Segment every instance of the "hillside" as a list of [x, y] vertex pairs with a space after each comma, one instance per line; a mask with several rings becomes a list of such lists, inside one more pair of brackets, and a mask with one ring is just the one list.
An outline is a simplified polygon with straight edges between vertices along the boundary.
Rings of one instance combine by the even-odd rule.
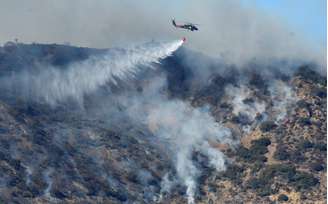
[[241, 67], [224, 64], [182, 47], [168, 57], [153, 65], [153, 69], [143, 69], [130, 80], [116, 79], [117, 83], [108, 82], [91, 92], [83, 92], [82, 99], [73, 97], [50, 104], [39, 93], [49, 94], [46, 84], [32, 87], [32, 80], [21, 84], [21, 78], [14, 78], [24, 72], [37, 78], [39, 70], [69, 70], [72, 64], [106, 54], [108, 50], [102, 50], [60, 45], [24, 44], [8, 44], [0, 49], [0, 200], [4, 203], [185, 203], [193, 201], [199, 203], [327, 203], [326, 183], [327, 87], [327, 80], [317, 70], [314, 64], [275, 62], [265, 66], [255, 62]]

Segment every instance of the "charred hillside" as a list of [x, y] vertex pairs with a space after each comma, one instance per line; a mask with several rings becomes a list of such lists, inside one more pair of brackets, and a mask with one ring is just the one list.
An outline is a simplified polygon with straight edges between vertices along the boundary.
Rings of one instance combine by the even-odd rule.
[[[262, 64], [255, 61], [241, 67], [227, 64], [181, 47], [170, 55], [149, 62], [143, 55], [136, 71], [120, 73], [111, 78], [102, 78], [107, 74], [93, 75], [105, 65], [104, 56], [110, 55], [109, 60], [116, 60], [123, 56], [134, 57], [149, 48], [155, 51], [164, 45], [146, 45], [139, 49], [110, 51], [61, 45], [23, 44], [9, 43], [0, 49], [0, 200], [5, 203], [206, 203], [326, 203], [326, 157], [327, 111], [326, 78], [316, 71], [316, 65], [282, 61]], [[125, 60], [109, 65], [126, 67]], [[98, 84], [97, 79], [105, 82]]]

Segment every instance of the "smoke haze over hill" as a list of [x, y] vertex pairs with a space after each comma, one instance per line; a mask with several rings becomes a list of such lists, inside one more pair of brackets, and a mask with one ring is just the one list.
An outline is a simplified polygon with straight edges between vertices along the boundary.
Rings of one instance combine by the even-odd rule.
[[[95, 2], [90, 2], [78, 0], [69, 1], [61, 0], [54, 2], [48, 0], [44, 1], [38, 0], [26, 2], [2, 0], [0, 11], [0, 21], [2, 28], [0, 39], [3, 43], [16, 37], [23, 42], [40, 42], [63, 43], [67, 42], [77, 45], [92, 47], [106, 47], [121, 46], [148, 41], [152, 39], [159, 40], [170, 40], [186, 36], [190, 42], [189, 47], [218, 58], [222, 58], [229, 63], [240, 65], [253, 61], [265, 62], [277, 59], [287, 59], [313, 61], [325, 65], [325, 51], [316, 49], [298, 32], [290, 29], [282, 20], [264, 13], [254, 8], [244, 7], [239, 0], [225, 1], [183, 1], [179, 2], [171, 1], [160, 1], [152, 2], [143, 0], [135, 2], [123, 0], [119, 2], [102, 0]], [[192, 33], [174, 29], [171, 24], [171, 18], [184, 21], [191, 21], [200, 24], [200, 31]]]
[[[63, 202], [110, 203], [270, 203], [288, 199], [292, 202], [302, 199], [312, 204], [326, 199], [326, 193], [323, 189], [326, 175], [326, 79], [322, 74], [326, 72], [325, 51], [316, 49], [301, 35], [296, 34], [281, 20], [253, 8], [243, 6], [240, 0], [196, 1], [127, 1], [102, 0], [96, 1], [70, 0], [36, 0], [28, 2], [0, 0], [1, 43], [18, 37], [17, 42], [9, 42], [0, 47], [0, 202], [35, 203]], [[200, 30], [194, 33], [175, 29], [170, 21], [174, 16], [177, 21], [188, 20], [199, 24]]]

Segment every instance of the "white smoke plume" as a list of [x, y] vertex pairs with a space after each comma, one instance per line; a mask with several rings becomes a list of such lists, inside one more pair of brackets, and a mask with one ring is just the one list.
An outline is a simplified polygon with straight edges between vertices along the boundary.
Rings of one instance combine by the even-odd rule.
[[[124, 0], [120, 1], [110, 0], [87, 1], [81, 0], [58, 0], [54, 1], [46, 0], [23, 1], [17, 0], [1, 0], [0, 15], [0, 23], [2, 27], [0, 38], [1, 43], [18, 38], [19, 41], [28, 42], [62, 43], [69, 42], [75, 45], [91, 47], [112, 47], [118, 45], [143, 42], [151, 39], [164, 40], [185, 36], [192, 42], [188, 46], [194, 49], [215, 57], [220, 57], [230, 63], [240, 65], [253, 60], [267, 62], [273, 59], [295, 59], [315, 61], [326, 65], [326, 45], [321, 44], [315, 45], [305, 37], [303, 32], [287, 24], [285, 19], [264, 12], [256, 6], [244, 6], [243, 0], [213, 0], [201, 1], [193, 0], [169, 1], [165, 0], [151, 1], [147, 0], [131, 1]], [[188, 21], [199, 24], [200, 32], [189, 32], [174, 28], [171, 23], [171, 18], [176, 18], [177, 22]]]
[[31, 177], [33, 173], [32, 168], [28, 166], [25, 166], [26, 170], [26, 184], [28, 187], [31, 183]]
[[[195, 152], [199, 152], [208, 157], [210, 166], [219, 171], [225, 170], [225, 157], [221, 151], [209, 145], [212, 143], [221, 143], [234, 145], [235, 142], [231, 139], [231, 135], [230, 130], [219, 123], [211, 116], [207, 107], [199, 108], [195, 108], [186, 102], [175, 99], [169, 99], [166, 95], [161, 94], [161, 90], [166, 87], [166, 81], [161, 77], [152, 80], [144, 90], [142, 94], [123, 96], [116, 99], [122, 104], [131, 118], [145, 125], [159, 141], [159, 145], [164, 145], [167, 152], [173, 160], [174, 165], [177, 173], [178, 181], [187, 187], [186, 193], [188, 198], [188, 203], [194, 203], [194, 196], [197, 186], [197, 181], [199, 170], [194, 163], [191, 155]], [[170, 189], [167, 184], [167, 178], [164, 178], [166, 189]]]
[[24, 72], [14, 75], [8, 79], [1, 79], [9, 86], [19, 86], [20, 89], [25, 90], [24, 93], [29, 93], [38, 100], [42, 100], [52, 105], [54, 105], [66, 99], [73, 99], [79, 102], [83, 101], [83, 96], [98, 89], [100, 87], [109, 82], [115, 84], [120, 80], [124, 81], [132, 77], [143, 67], [152, 67], [152, 63], [159, 63], [160, 60], [169, 56], [183, 44], [183, 40], [178, 40], [173, 42], [163, 43], [157, 43], [153, 42], [144, 44], [126, 49], [112, 49], [107, 52], [107, 54], [100, 56], [93, 56], [85, 61], [72, 63], [66, 70], [61, 70], [50, 67], [43, 67], [36, 73], [32, 73]]
[[[254, 121], [257, 115], [265, 113], [267, 110], [266, 103], [258, 99], [246, 85], [242, 85], [238, 87], [230, 85], [225, 88], [225, 92], [228, 98], [231, 102], [233, 108], [232, 112], [237, 116], [240, 114], [244, 114], [252, 121]], [[270, 99], [273, 105], [271, 110], [272, 112], [271, 117], [276, 123], [282, 122], [288, 113], [293, 110], [292, 107], [298, 100], [297, 96], [290, 86], [284, 82], [280, 80], [273, 80], [269, 84], [268, 90], [270, 94]], [[242, 129], [248, 133], [250, 127], [246, 126]], [[248, 99], [252, 100], [252, 103], [244, 103]]]
[[[246, 85], [243, 85], [239, 87], [233, 86], [228, 86], [225, 88], [225, 92], [231, 99], [233, 107], [233, 112], [236, 116], [237, 115], [241, 113], [245, 114], [252, 120], [254, 120], [257, 114], [265, 111], [265, 104], [262, 102], [257, 100], [253, 97], [250, 89], [248, 89]], [[254, 99], [254, 103], [252, 105], [245, 103], [244, 104], [244, 100], [250, 98]]]
[[194, 201], [193, 197], [196, 189], [196, 180], [198, 173], [198, 171], [191, 158], [193, 151], [199, 151], [208, 156], [210, 163], [216, 170], [220, 171], [225, 169], [224, 156], [219, 150], [213, 148], [208, 144], [208, 140], [214, 140], [217, 142], [226, 143], [230, 143], [230, 131], [214, 121], [207, 111], [193, 108], [189, 105], [181, 101], [166, 101], [156, 105], [150, 109], [146, 122], [151, 128], [154, 134], [162, 138], [169, 143], [175, 155], [176, 170], [179, 177], [187, 188], [188, 203], [193, 203]]
[[170, 192], [173, 186], [176, 185], [176, 180], [172, 181], [169, 177], [169, 173], [166, 173], [163, 177], [161, 182], [161, 186], [160, 195], [158, 199], [158, 202], [162, 202], [162, 201], [164, 197], [163, 195]]
[[269, 89], [273, 103], [273, 114], [277, 123], [282, 122], [285, 118], [289, 112], [293, 110], [292, 106], [297, 102], [298, 98], [294, 91], [293, 91], [291, 87], [284, 82], [280, 80], [274, 80], [271, 85]]
[[53, 169], [47, 169], [45, 173], [44, 171], [44, 178], [47, 184], [47, 186], [44, 191], [44, 196], [51, 198], [49, 197], [51, 197], [50, 193], [52, 186], [53, 182], [51, 176], [52, 172], [53, 174]]
[[[265, 112], [266, 108], [266, 106], [264, 102], [257, 99], [249, 88], [248, 89], [246, 85], [240, 85], [239, 87], [230, 85], [225, 88], [225, 93], [228, 98], [231, 102], [233, 109], [232, 111], [234, 115], [238, 116], [241, 114], [246, 115], [248, 119], [252, 122], [255, 120], [256, 116]], [[250, 127], [251, 126], [247, 125], [243, 127], [244, 132], [248, 132], [250, 131]], [[253, 101], [250, 103], [245, 103], [246, 99], [250, 99]]]

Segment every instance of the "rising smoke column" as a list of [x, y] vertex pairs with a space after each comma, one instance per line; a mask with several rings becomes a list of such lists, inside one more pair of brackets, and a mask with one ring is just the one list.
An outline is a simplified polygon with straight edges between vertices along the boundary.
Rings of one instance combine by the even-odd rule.
[[275, 122], [279, 123], [283, 121], [289, 112], [294, 111], [293, 107], [296, 103], [298, 99], [298, 98], [291, 86], [290, 86], [286, 83], [280, 80], [274, 80], [271, 84], [269, 90], [273, 104], [273, 109], [272, 107], [273, 114], [275, 118]]
[[164, 77], [155, 77], [148, 83], [141, 93], [134, 93], [115, 97], [117, 103], [121, 105], [128, 114], [132, 120], [147, 127], [154, 136], [158, 146], [163, 146], [171, 161], [175, 169], [176, 174], [173, 183], [168, 180], [167, 176], [164, 176], [162, 186], [162, 192], [170, 191], [170, 186], [178, 183], [186, 187], [186, 193], [189, 204], [194, 203], [194, 196], [197, 190], [197, 181], [200, 171], [192, 157], [193, 153], [197, 152], [207, 157], [209, 162], [209, 165], [218, 171], [222, 171], [226, 169], [225, 160], [225, 155], [218, 149], [210, 145], [218, 143], [234, 145], [237, 143], [231, 139], [231, 131], [220, 123], [216, 122], [210, 113], [208, 107], [195, 108], [188, 103], [179, 99], [171, 99], [166, 96], [164, 91], [167, 87], [167, 82]]
[[66, 70], [59, 70], [52, 67], [45, 67], [36, 74], [25, 72], [20, 73], [9, 78], [3, 79], [0, 81], [5, 81], [5, 85], [10, 87], [10, 88], [23, 90], [23, 94], [28, 93], [29, 96], [48, 103], [54, 105], [67, 99], [72, 99], [81, 102], [84, 95], [94, 91], [109, 82], [116, 84], [118, 80], [126, 80], [133, 77], [140, 69], [146, 67], [151, 68], [153, 63], [158, 63], [163, 59], [169, 56], [183, 44], [183, 40], [173, 41], [175, 42], [161, 43], [152, 42], [126, 49], [113, 49], [108, 51], [105, 55], [92, 57], [84, 61], [71, 64]]
[[[251, 121], [253, 124], [257, 116], [262, 114], [265, 112], [266, 106], [264, 102], [255, 97], [253, 92], [252, 90], [248, 88], [246, 84], [240, 84], [240, 86], [238, 86], [228, 85], [225, 89], [225, 93], [232, 106], [232, 113], [236, 116], [244, 115], [248, 118], [247, 119]], [[242, 127], [243, 131], [247, 132], [248, 133], [251, 129], [251, 125], [249, 124], [243, 124]], [[245, 103], [246, 99], [251, 99], [252, 103]]]
[[199, 170], [194, 163], [192, 156], [193, 152], [199, 152], [205, 155], [209, 160], [209, 165], [219, 171], [225, 170], [225, 155], [217, 149], [210, 146], [209, 141], [212, 141], [231, 144], [230, 135], [231, 135], [230, 130], [215, 121], [206, 108], [194, 108], [185, 102], [177, 100], [172, 100], [168, 101], [165, 101], [149, 109], [149, 114], [146, 121], [151, 127], [152, 132], [157, 136], [163, 139], [169, 143], [169, 148], [173, 156], [178, 178], [187, 188], [186, 192], [188, 200], [188, 203], [194, 203], [194, 197], [197, 187], [197, 179], [199, 175]]

